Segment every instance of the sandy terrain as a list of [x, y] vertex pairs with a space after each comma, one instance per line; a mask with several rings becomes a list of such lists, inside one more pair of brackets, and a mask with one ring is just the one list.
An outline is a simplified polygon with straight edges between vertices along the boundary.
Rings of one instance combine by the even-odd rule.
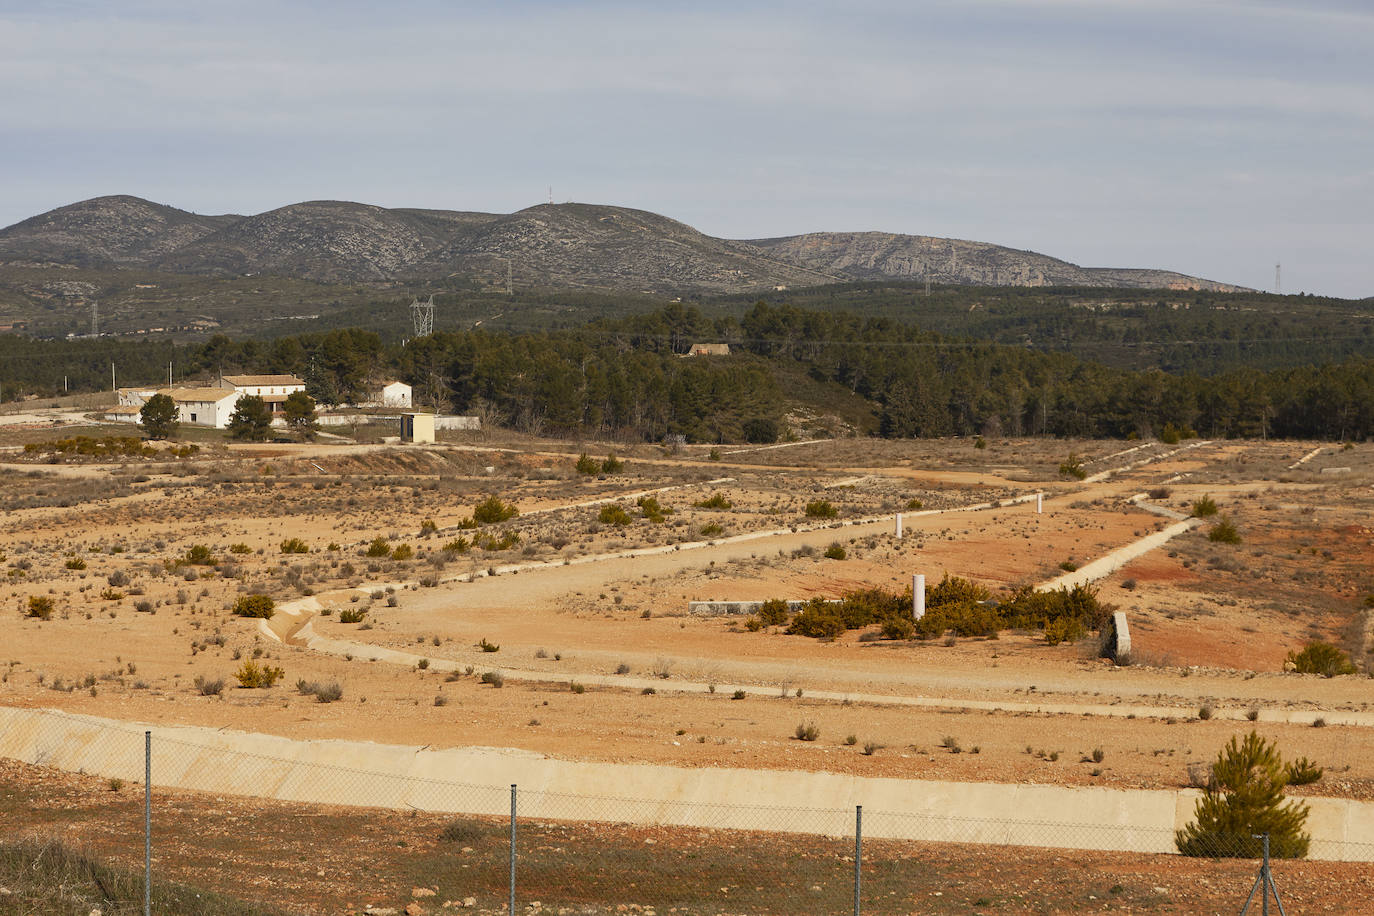
[[[1274, 722], [1283, 716], [1370, 712], [1367, 679], [1283, 675], [1284, 656], [1314, 636], [1366, 650], [1364, 595], [1371, 589], [1370, 458], [1365, 446], [1288, 469], [1312, 443], [1208, 443], [1183, 451], [1152, 444], [1123, 455], [1120, 443], [1005, 442], [980, 451], [965, 443], [823, 443], [733, 455], [720, 462], [643, 447], [618, 450], [627, 467], [619, 474], [579, 478], [570, 468], [579, 451], [604, 456], [607, 445], [478, 440], [429, 450], [327, 445], [209, 448], [193, 459], [85, 465], [29, 463], [5, 480], [9, 512], [1, 544], [8, 574], [0, 636], [8, 663], [0, 703], [68, 708], [145, 721], [222, 725], [294, 736], [362, 737], [385, 742], [509, 746], [572, 758], [842, 771], [874, 775], [1146, 787], [1186, 785], [1188, 762], [1209, 759], [1256, 708], [1260, 730], [1328, 767], [1328, 777], [1305, 791], [1365, 798], [1374, 795], [1374, 768], [1365, 727]], [[1193, 499], [1211, 492], [1244, 530], [1243, 544], [1210, 544], [1201, 528], [1135, 560], [1100, 583], [1103, 597], [1129, 612], [1139, 665], [1119, 669], [1071, 645], [1051, 647], [1033, 633], [988, 640], [874, 641], [858, 631], [829, 642], [742, 628], [740, 619], [687, 617], [688, 600], [828, 597], [863, 586], [906, 587], [912, 573], [964, 575], [997, 590], [1043, 582], [1170, 524], [1126, 500], [1172, 479], [1171, 492], [1153, 501], [1185, 512]], [[226, 610], [242, 591], [265, 591], [283, 602], [309, 593], [334, 612], [311, 622], [316, 635], [436, 660], [429, 670], [279, 644]], [[489, 494], [519, 505], [522, 515], [493, 529], [520, 533], [516, 548], [442, 557], [443, 543], [475, 532], [455, 528]], [[277, 688], [199, 696], [194, 678], [226, 678], [256, 650], [287, 672]], [[673, 514], [620, 527], [597, 520], [602, 500], [652, 491]], [[1031, 504], [906, 517], [906, 538], [894, 538], [891, 515], [917, 499], [924, 509], [949, 509], [1045, 490], [1044, 515]], [[340, 681], [344, 699], [325, 706], [290, 689], [297, 679]], [[400, 561], [362, 556], [372, 538], [413, 546], [417, 559]], [[1100, 481], [1063, 481], [1054, 468], [1072, 449]], [[37, 593], [54, 598], [52, 621], [24, 619], [25, 601]], [[806, 502], [831, 501], [847, 528], [805, 516]], [[195, 543], [210, 548], [215, 565], [176, 565]], [[500, 669], [511, 675], [502, 691], [478, 684], [477, 674]], [[914, 698], [928, 707], [852, 701], [866, 695]], [[746, 689], [743, 702], [699, 689], [710, 683]], [[370, 608], [364, 625], [339, 623], [338, 610]], [[821, 726], [817, 742], [792, 739], [801, 720]], [[1095, 707], [1140, 708], [1137, 716], [1080, 714]], [[949, 735], [980, 753], [951, 754], [939, 745]], [[286, 538], [305, 540], [310, 554], [281, 554]], [[693, 507], [718, 492], [731, 508]], [[844, 561], [820, 556], [834, 542], [847, 548]], [[485, 570], [542, 564], [542, 568], [485, 576]], [[439, 660], [457, 663], [457, 680], [439, 670]], [[1321, 474], [1332, 463], [1355, 468], [1350, 474]], [[433, 518], [439, 533], [421, 537], [423, 520]], [[1080, 762], [1100, 746], [1101, 764]]]

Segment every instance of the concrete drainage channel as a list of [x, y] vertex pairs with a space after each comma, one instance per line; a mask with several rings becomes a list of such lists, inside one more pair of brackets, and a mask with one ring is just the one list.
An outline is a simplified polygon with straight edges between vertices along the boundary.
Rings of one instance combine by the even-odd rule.
[[[855, 805], [864, 805], [864, 835], [876, 838], [1162, 853], [1174, 852], [1174, 833], [1193, 819], [1197, 790], [1140, 790], [908, 780], [812, 772], [674, 767], [558, 760], [527, 752], [487, 748], [437, 749], [332, 740], [308, 741], [198, 727], [151, 726], [47, 710], [0, 707], [0, 756], [106, 777], [142, 781], [144, 730], [151, 732], [153, 782], [158, 787], [318, 804], [395, 808], [495, 816], [508, 814], [512, 783], [534, 804], [529, 816], [552, 819], [748, 830], [842, 836], [850, 829]], [[1374, 862], [1374, 803], [1309, 797], [1310, 858]], [[605, 786], [615, 786], [622, 796], [605, 797]]]

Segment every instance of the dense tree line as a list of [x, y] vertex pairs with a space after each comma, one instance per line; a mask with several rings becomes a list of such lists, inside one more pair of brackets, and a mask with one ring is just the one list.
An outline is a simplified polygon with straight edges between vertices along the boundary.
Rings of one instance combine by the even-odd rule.
[[[345, 329], [265, 341], [217, 336], [201, 344], [177, 347], [152, 342], [0, 340], [0, 381], [6, 392], [53, 393], [65, 373], [73, 390], [108, 388], [109, 362], [116, 362], [126, 383], [156, 383], [173, 361], [178, 378], [243, 372], [296, 374], [306, 378], [310, 395], [325, 405], [359, 401], [378, 377], [392, 374], [414, 385], [417, 404], [485, 416], [488, 422], [553, 435], [606, 435], [653, 440], [678, 435], [703, 443], [765, 437], [796, 397], [781, 380], [806, 375], [817, 384], [841, 388], [870, 402], [879, 435], [895, 437], [985, 434], [1119, 437], [1160, 433], [1167, 425], [1212, 437], [1283, 437], [1343, 440], [1374, 436], [1374, 362], [1367, 358], [1266, 371], [1246, 367], [1214, 375], [1115, 368], [1034, 347], [952, 338], [888, 318], [757, 302], [740, 317], [712, 316], [678, 303], [648, 313], [596, 322], [574, 329], [532, 333], [506, 333], [478, 330], [436, 334], [399, 344], [386, 344], [373, 332]], [[730, 342], [731, 356], [682, 358], [699, 340]]]

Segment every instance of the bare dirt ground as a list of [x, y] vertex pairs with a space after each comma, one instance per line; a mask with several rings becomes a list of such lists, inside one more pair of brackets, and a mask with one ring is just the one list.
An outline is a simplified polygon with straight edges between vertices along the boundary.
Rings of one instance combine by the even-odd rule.
[[[1296, 470], [1288, 467], [1320, 443], [1214, 442], [1179, 452], [1158, 443], [1011, 441], [890, 442], [843, 440], [708, 458], [707, 449], [616, 448], [623, 470], [586, 476], [572, 468], [581, 451], [601, 461], [612, 447], [497, 435], [470, 437], [433, 448], [321, 445], [224, 446], [208, 441], [194, 458], [80, 462], [39, 453], [5, 453], [0, 601], [0, 703], [59, 708], [145, 722], [202, 724], [300, 737], [347, 737], [388, 743], [512, 747], [573, 759], [843, 772], [878, 776], [1154, 788], [1188, 785], [1188, 763], [1210, 760], [1230, 737], [1252, 727], [1327, 768], [1307, 793], [1374, 798], [1374, 759], [1368, 727], [1269, 722], [1275, 711], [1370, 712], [1368, 595], [1374, 588], [1374, 446], [1328, 447]], [[689, 600], [827, 597], [873, 585], [902, 589], [918, 571], [933, 584], [945, 573], [977, 580], [997, 592], [1042, 581], [1164, 527], [1169, 521], [1126, 502], [1149, 491], [1150, 502], [1182, 511], [1209, 493], [1242, 532], [1239, 546], [1209, 542], [1205, 525], [1100, 581], [1100, 595], [1129, 614], [1137, 664], [1116, 668], [1080, 645], [1048, 646], [1039, 634], [1007, 632], [995, 640], [887, 641], [857, 630], [830, 642], [743, 627], [741, 618], [688, 616]], [[253, 591], [284, 601], [313, 594], [332, 612], [313, 619], [316, 634], [460, 663], [460, 674], [330, 655], [269, 639], [228, 611], [238, 596]], [[1314, 637], [1344, 646], [1363, 673], [1329, 679], [1283, 673], [1285, 656]], [[1026, 713], [1024, 704], [1163, 707], [1171, 713], [1141, 716]], [[286, 672], [273, 689], [237, 689], [232, 673], [255, 655]], [[519, 507], [519, 517], [476, 530], [460, 527], [490, 495]], [[942, 705], [920, 708], [816, 699], [816, 693], [926, 697]], [[1043, 515], [1032, 504], [924, 515], [1041, 491], [1047, 495]], [[343, 699], [324, 705], [290, 687], [298, 680], [340, 683]], [[1072, 451], [1090, 474], [1126, 467], [1090, 484], [1060, 477], [1058, 467]], [[571, 686], [618, 673], [657, 681], [658, 689]], [[672, 689], [686, 683], [743, 685], [745, 698]], [[668, 512], [654, 522], [626, 495], [649, 491]], [[486, 534], [519, 536], [503, 550], [452, 544]], [[599, 501], [619, 498], [629, 523], [603, 520]], [[53, 600], [51, 620], [26, 617], [30, 596]], [[195, 678], [229, 680], [220, 695], [201, 696]], [[365, 555], [375, 538], [411, 559]], [[836, 518], [808, 517], [806, 505], [826, 500]], [[478, 683], [492, 669], [509, 674], [502, 690]], [[818, 741], [794, 740], [799, 722], [818, 725]], [[893, 537], [892, 513], [908, 509], [905, 538]], [[1016, 710], [968, 709], [968, 701], [1019, 704]], [[186, 562], [195, 545], [207, 547], [211, 563]], [[341, 611], [364, 609], [362, 623], [340, 623]], [[822, 556], [833, 543], [845, 548], [844, 560]], [[309, 553], [281, 552], [296, 537]]]
[[[506, 821], [364, 808], [330, 808], [188, 793], [157, 793], [155, 876], [259, 904], [272, 913], [503, 913], [508, 891], [508, 826]], [[853, 901], [853, 838], [526, 820], [518, 826], [517, 905], [523, 912], [556, 914], [649, 913], [710, 914], [807, 914], [849, 911]], [[863, 844], [862, 912], [880, 914], [1236, 913], [1254, 883], [1255, 863], [1119, 853], [869, 840]], [[143, 862], [141, 793], [138, 788], [0, 759], [0, 808], [10, 837], [48, 837], [138, 874]], [[1368, 865], [1327, 862], [1275, 862], [1274, 871], [1288, 913], [1363, 913], [1374, 890]], [[112, 900], [92, 891], [82, 907], [43, 907], [48, 912], [141, 912], [141, 886], [133, 880], [131, 899]]]

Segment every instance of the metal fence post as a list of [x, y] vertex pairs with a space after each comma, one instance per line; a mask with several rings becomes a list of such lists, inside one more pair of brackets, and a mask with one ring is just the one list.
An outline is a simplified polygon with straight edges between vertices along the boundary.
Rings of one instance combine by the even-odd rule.
[[151, 860], [152, 856], [151, 833], [151, 730], [146, 730], [145, 735], [145, 791], [144, 795], [145, 845], [144, 916], [151, 916]]
[[510, 833], [509, 848], [509, 916], [514, 916], [516, 896], [516, 859], [517, 839], [516, 834], [517, 812], [517, 784], [511, 784], [511, 793]]
[[862, 805], [856, 805], [855, 836], [854, 881], [854, 916], [861, 916], [861, 904], [860, 900], [861, 888], [862, 825]]

